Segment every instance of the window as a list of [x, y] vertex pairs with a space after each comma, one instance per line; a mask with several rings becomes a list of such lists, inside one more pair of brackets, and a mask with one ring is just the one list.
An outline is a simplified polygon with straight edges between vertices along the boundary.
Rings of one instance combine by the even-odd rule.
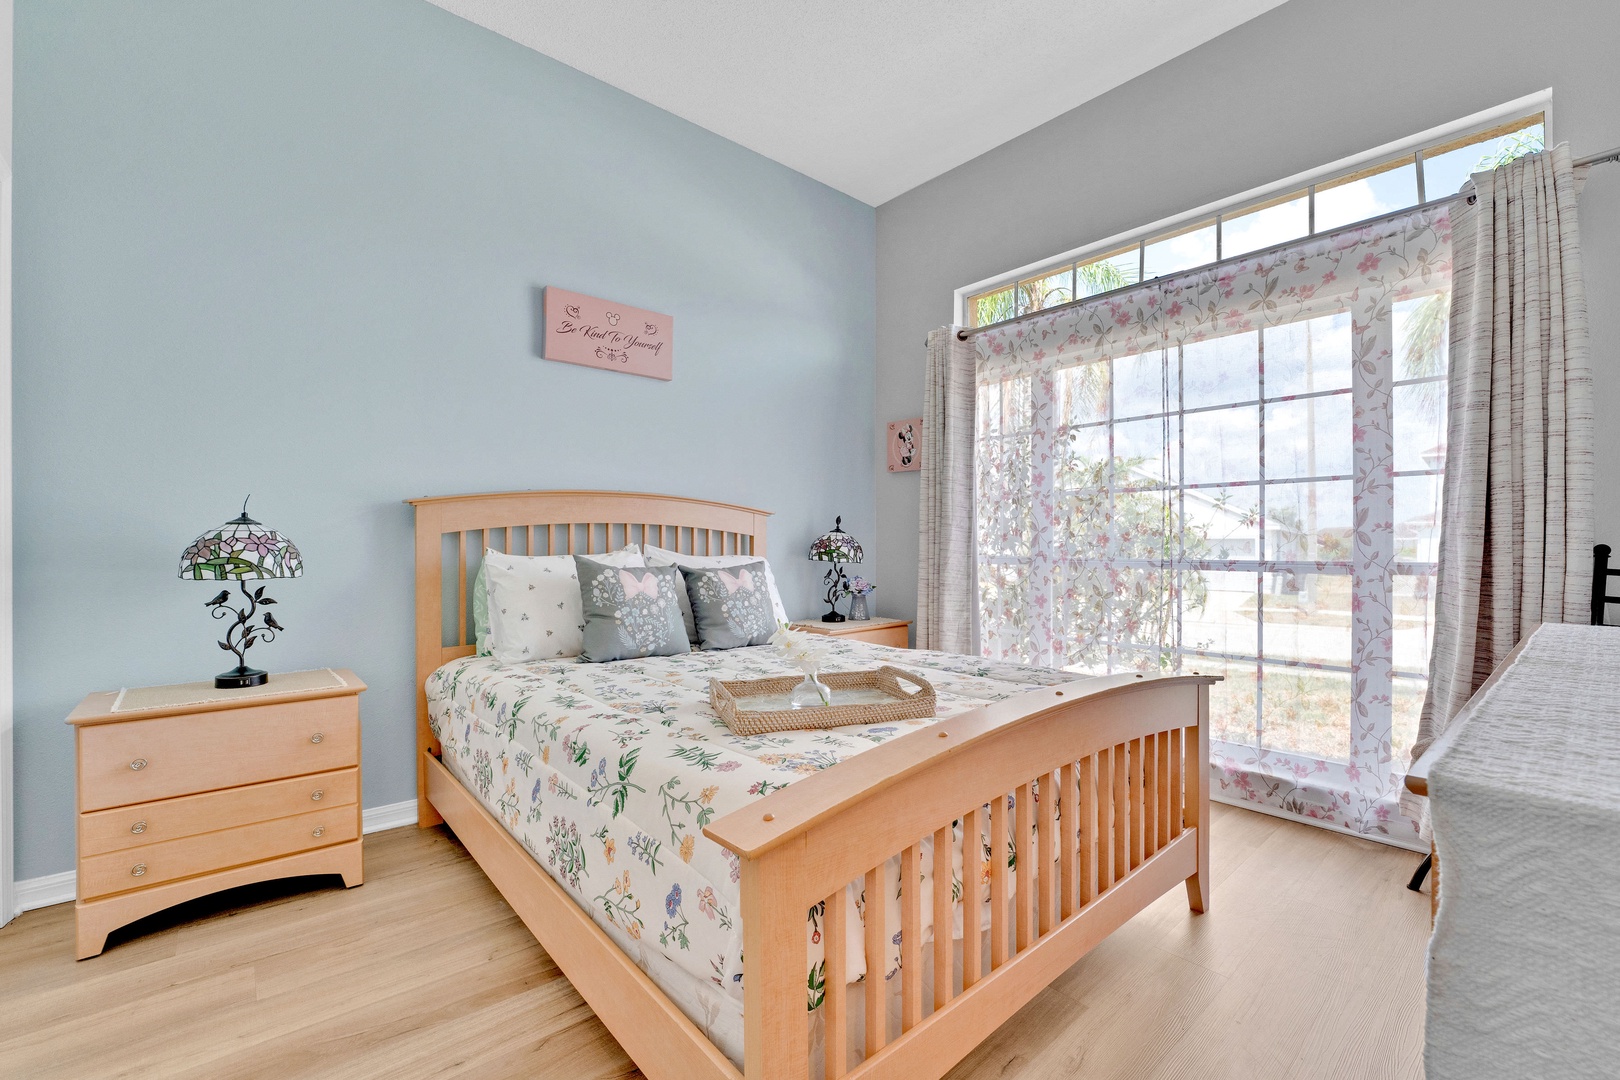
[[[1225, 677], [1210, 693], [1216, 794], [1374, 835], [1416, 835], [1395, 804], [1424, 696], [1432, 633], [1445, 445], [1449, 244], [1448, 207], [1420, 206], [1427, 183], [1460, 184], [1467, 175], [1541, 147], [1539, 115], [1290, 191], [1016, 281], [1021, 312], [1070, 305], [1051, 319], [977, 334], [980, 640], [985, 656], [1096, 673], [1196, 670]], [[1340, 224], [1339, 239], [1250, 258], [1296, 238], [1327, 233], [1323, 217]], [[1209, 264], [1212, 247], [1228, 255], [1219, 273], [1176, 273]], [[1372, 225], [1357, 224], [1404, 203], [1412, 209]], [[1010, 288], [977, 294], [976, 304], [1012, 294]], [[1082, 272], [1116, 283], [1099, 289]]]
[[[986, 656], [1092, 673], [1200, 671], [1225, 677], [1210, 691], [1213, 747], [1224, 794], [1377, 834], [1401, 824], [1392, 803], [1423, 695], [1443, 462], [1443, 373], [1449, 236], [1443, 208], [1286, 259], [1238, 260], [1229, 273], [1174, 276], [1062, 312], [1044, 339], [1009, 328], [978, 335], [978, 526], [981, 644]], [[1258, 313], [1249, 306], [1269, 289], [1282, 300]]]
[[1255, 201], [1236, 203], [1214, 215], [1166, 229], [1152, 230], [1126, 244], [1112, 244], [1108, 251], [1054, 264], [1014, 282], [1004, 282], [966, 297], [963, 316], [968, 326], [979, 327], [1225, 259], [1328, 232], [1456, 193], [1472, 173], [1545, 148], [1545, 115], [1539, 112], [1476, 130]]
[[[1228, 676], [1212, 697], [1217, 738], [1340, 760], [1349, 758], [1352, 538], [1355, 491], [1350, 313], [1342, 309], [1290, 322], [1055, 369], [1051, 430], [1037, 431], [1039, 380], [993, 381], [981, 389], [981, 453], [1022, 470], [1043, 436], [1055, 448], [1053, 473], [1056, 622], [1051, 652], [1030, 650], [1023, 620], [1038, 614], [1009, 605], [1007, 592], [1025, 588], [1032, 534], [999, 519], [1026, 502], [989, 500], [983, 540], [1002, 549], [990, 558], [986, 653], [1098, 674], [1194, 667]], [[1404, 569], [1415, 576], [1433, 572], [1434, 546], [1420, 524], [1403, 530], [1412, 534]], [[1414, 516], [1436, 516], [1426, 489], [1414, 489]], [[1411, 415], [1432, 417], [1432, 403], [1412, 394]], [[1440, 473], [1437, 461], [1413, 475], [1430, 486]], [[1426, 382], [1405, 382], [1402, 389], [1435, 386]]]
[[[978, 571], [981, 643], [985, 656], [1099, 674], [1192, 670], [1224, 676], [1210, 694], [1214, 793], [1375, 836], [1415, 836], [1395, 802], [1427, 686], [1445, 449], [1448, 290], [1448, 206], [1431, 206], [1479, 172], [1543, 148], [1545, 117], [1538, 113], [1440, 138], [1414, 139], [1413, 147], [1182, 221], [1049, 267], [1033, 267], [965, 298], [975, 325], [1065, 306], [1050, 319], [977, 333]], [[1331, 234], [1335, 242], [1289, 244]]]

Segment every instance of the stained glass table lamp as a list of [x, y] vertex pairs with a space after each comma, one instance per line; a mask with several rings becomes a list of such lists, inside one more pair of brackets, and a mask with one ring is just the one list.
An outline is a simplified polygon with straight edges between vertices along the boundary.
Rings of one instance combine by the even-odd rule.
[[826, 598], [830, 611], [822, 616], [822, 622], [836, 623], [846, 621], [846, 616], [838, 612], [836, 606], [837, 600], [848, 593], [848, 580], [844, 572], [844, 564], [860, 564], [863, 557], [862, 547], [850, 534], [841, 529], [841, 516], [836, 519], [834, 528], [818, 537], [811, 545], [809, 555], [810, 560], [832, 563], [824, 578], [824, 583], [828, 586]]
[[250, 590], [246, 581], [256, 579], [301, 577], [304, 569], [299, 551], [289, 540], [248, 517], [245, 499], [241, 516], [199, 536], [182, 554], [178, 576], [184, 579], [238, 581], [246, 604], [240, 608], [229, 607], [230, 590], [223, 590], [205, 605], [216, 619], [234, 619], [219, 647], [236, 655], [238, 666], [215, 677], [215, 688], [242, 688], [265, 684], [269, 678], [267, 672], [246, 666], [245, 652], [256, 643], [272, 641], [283, 629], [272, 613], [265, 611], [257, 624], [254, 620], [259, 609], [277, 603], [265, 594], [265, 586]]

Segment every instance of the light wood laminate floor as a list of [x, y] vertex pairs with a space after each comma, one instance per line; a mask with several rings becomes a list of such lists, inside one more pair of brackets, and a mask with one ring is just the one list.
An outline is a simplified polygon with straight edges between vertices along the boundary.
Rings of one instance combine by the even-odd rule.
[[[115, 933], [104, 956], [73, 961], [71, 904], [22, 914], [0, 936], [0, 1078], [321, 1078], [512, 1077], [565, 1080], [640, 1075], [454, 839], [442, 828], [393, 830], [366, 838], [366, 885], [353, 890], [322, 887], [320, 879], [248, 887], [186, 905]], [[1424, 949], [1428, 931], [1428, 897], [1404, 889], [1417, 855], [1217, 804], [1213, 824], [1213, 904], [1209, 915], [1191, 917], [1179, 888], [1142, 913], [1045, 990], [957, 1068], [951, 1078], [1378, 1078], [1421, 1078]]]

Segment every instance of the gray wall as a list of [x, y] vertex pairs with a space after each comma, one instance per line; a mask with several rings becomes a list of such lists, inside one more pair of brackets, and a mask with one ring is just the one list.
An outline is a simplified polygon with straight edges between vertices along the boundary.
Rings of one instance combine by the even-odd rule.
[[[878, 208], [877, 444], [888, 420], [919, 414], [923, 389], [924, 336], [952, 319], [953, 290], [979, 280], [1495, 106], [1552, 86], [1551, 136], [1582, 155], [1620, 145], [1620, 85], [1613, 48], [1620, 39], [1620, 7], [1611, 0], [1567, 0], [1530, 6], [1516, 0], [1294, 0]], [[1593, 171], [1581, 205], [1599, 415], [1620, 413], [1620, 371], [1613, 356], [1620, 339], [1620, 310], [1610, 301], [1620, 290], [1620, 164]], [[876, 462], [880, 605], [885, 614], [911, 616], [916, 610], [918, 474], [888, 474], [881, 455]], [[1599, 539], [1620, 544], [1620, 499], [1602, 497], [1620, 475], [1620, 424], [1598, 424]]]
[[13, 0], [0, 0], [0, 153], [8, 169], [11, 165], [12, 121], [13, 22], [14, 6]]
[[[209, 677], [226, 666], [202, 603], [213, 590], [174, 578], [180, 550], [201, 531], [232, 516], [250, 491], [255, 515], [302, 547], [308, 576], [275, 588], [287, 634], [251, 657], [271, 669], [350, 665], [372, 686], [362, 700], [368, 807], [414, 797], [411, 496], [490, 490], [570, 487], [662, 491], [774, 509], [770, 535], [784, 595], [794, 613], [815, 612], [816, 572], [801, 552], [838, 512], [863, 539], [873, 531], [874, 210], [813, 181], [419, 0], [261, 0], [257, 3], [18, 0], [16, 11], [15, 369], [18, 878], [72, 868], [74, 751], [63, 717], [86, 691]], [[675, 316], [675, 380], [670, 384], [538, 360], [533, 353], [535, 290], [552, 283]]]

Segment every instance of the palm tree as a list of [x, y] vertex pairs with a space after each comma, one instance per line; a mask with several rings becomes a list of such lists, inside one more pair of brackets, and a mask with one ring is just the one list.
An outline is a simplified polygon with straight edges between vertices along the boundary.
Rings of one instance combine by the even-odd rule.
[[[1444, 351], [1447, 332], [1450, 295], [1448, 291], [1433, 294], [1419, 303], [1409, 314], [1405, 324], [1405, 339], [1396, 378], [1404, 380], [1445, 376]], [[1418, 405], [1424, 416], [1432, 419], [1437, 415], [1444, 392], [1443, 380], [1419, 384], [1417, 391]]]
[[1089, 296], [1134, 284], [1135, 280], [1113, 263], [1108, 261], [1098, 261], [1081, 265], [1076, 268], [1076, 285], [1082, 295]]
[[1136, 280], [1112, 262], [1101, 260], [1075, 267], [1074, 287], [1078, 294], [1073, 293], [1067, 281], [1058, 272], [974, 298], [973, 303], [973, 325], [982, 326], [1012, 318], [1018, 314], [1042, 310], [1082, 297], [1089, 296], [1134, 284]]
[[1037, 311], [1064, 303], [1073, 299], [1066, 277], [1061, 278], [1055, 273], [1046, 277], [1026, 282], [1018, 286], [1018, 292], [1020, 313]]
[[990, 294], [978, 297], [974, 301], [973, 326], [982, 326], [1012, 318], [1015, 314], [1012, 289], [1005, 289]]
[[[1406, 338], [1401, 357], [1401, 370], [1396, 374], [1399, 379], [1432, 378], [1446, 374], [1443, 360], [1449, 309], [1449, 291], [1431, 295], [1415, 308], [1409, 316], [1405, 326]], [[1493, 170], [1519, 158], [1545, 149], [1543, 128], [1533, 127], [1503, 137], [1475, 163], [1472, 172]], [[1424, 383], [1418, 396], [1420, 406], [1431, 419], [1438, 413], [1443, 387], [1440, 382]]]
[[1476, 164], [1473, 171], [1477, 172], [1494, 169], [1526, 155], [1542, 152], [1545, 148], [1544, 135], [1544, 128], [1538, 125], [1511, 134], [1499, 140], [1494, 151], [1487, 153]]

